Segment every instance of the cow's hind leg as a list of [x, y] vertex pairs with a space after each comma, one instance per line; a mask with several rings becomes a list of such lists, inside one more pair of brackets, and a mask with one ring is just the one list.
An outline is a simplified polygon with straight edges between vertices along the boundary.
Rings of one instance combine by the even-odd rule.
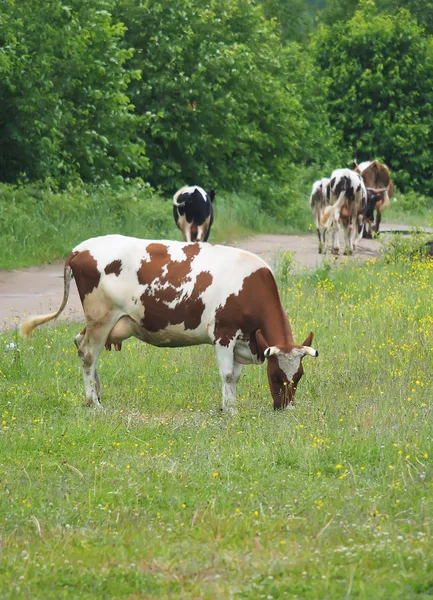
[[[76, 346], [78, 351], [79, 351], [82, 342], [85, 336], [86, 332], [86, 328], [85, 328], [74, 338], [74, 342]], [[100, 399], [101, 395], [101, 385], [98, 373], [97, 372], [95, 368], [94, 378], [95, 380], [95, 390], [98, 398]], [[83, 363], [83, 355], [79, 354]], [[107, 347], [108, 350], [111, 350], [111, 344], [110, 347]], [[83, 365], [83, 370], [84, 368], [84, 363]]]
[[321, 216], [322, 216], [318, 209], [316, 209], [315, 214], [315, 220], [318, 237], [319, 243], [319, 247], [318, 251], [320, 255], [321, 254], [325, 251], [326, 230], [321, 223]]
[[81, 339], [82, 333], [77, 336], [76, 343], [80, 341], [78, 352], [82, 362], [86, 402], [87, 406], [101, 407], [100, 401], [101, 393], [101, 384], [96, 369], [97, 360], [107, 341], [109, 335], [112, 329], [118, 320], [118, 315], [104, 322], [92, 323], [88, 323], [84, 335]]
[[354, 251], [354, 243], [356, 239], [357, 235], [357, 221], [356, 217], [351, 217], [347, 228], [345, 228], [345, 254], [352, 255]]
[[340, 248], [339, 237], [339, 233], [340, 229], [338, 219], [334, 221], [333, 226], [332, 248], [332, 253], [338, 256]]
[[235, 402], [237, 382], [238, 382], [240, 376], [242, 365], [235, 360], [234, 355], [234, 350], [235, 340], [228, 347], [217, 344], [216, 347], [216, 351], [220, 374], [222, 381], [222, 411], [226, 411], [233, 414], [236, 413]]

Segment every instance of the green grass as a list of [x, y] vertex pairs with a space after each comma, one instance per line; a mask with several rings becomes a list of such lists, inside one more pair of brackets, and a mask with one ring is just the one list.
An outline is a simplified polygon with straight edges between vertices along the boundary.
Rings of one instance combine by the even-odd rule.
[[432, 381], [433, 318], [431, 314], [432, 262], [370, 263], [362, 267], [319, 272], [289, 279], [281, 294], [299, 342], [313, 329], [319, 359], [304, 359], [305, 375], [299, 386], [296, 410], [273, 413], [265, 367], [244, 367], [238, 389], [238, 415], [220, 415], [220, 381], [212, 347], [161, 350], [135, 341], [125, 343], [122, 352], [103, 353], [99, 369], [104, 388], [102, 413], [84, 407], [81, 371], [72, 340], [80, 325], [63, 323], [37, 330], [29, 340], [18, 339], [12, 331], [0, 336], [0, 396], [1, 400], [0, 477], [0, 597], [5, 598], [181, 598], [424, 599], [433, 597], [433, 506]]
[[404, 194], [396, 190], [390, 205], [383, 214], [383, 223], [399, 223], [407, 225], [410, 227], [433, 227], [433, 199], [413, 192], [408, 192]]

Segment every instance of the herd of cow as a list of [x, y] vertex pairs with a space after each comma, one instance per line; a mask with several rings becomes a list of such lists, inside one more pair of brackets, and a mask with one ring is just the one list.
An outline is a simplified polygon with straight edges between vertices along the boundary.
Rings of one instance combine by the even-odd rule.
[[[21, 335], [27, 336], [38, 326], [58, 317], [67, 304], [71, 279], [75, 279], [87, 326], [74, 338], [82, 364], [87, 405], [101, 406], [101, 383], [95, 366], [103, 348], [121, 350], [123, 340], [133, 337], [158, 347], [181, 347], [211, 343], [215, 348], [222, 385], [222, 410], [235, 412], [235, 396], [242, 365], [267, 363], [268, 382], [275, 410], [293, 406], [296, 388], [303, 374], [302, 360], [307, 355], [318, 357], [318, 352], [311, 347], [313, 332], [309, 334], [302, 345], [295, 344], [290, 324], [282, 306], [273, 273], [267, 263], [257, 256], [238, 248], [200, 243], [208, 240], [213, 218], [214, 191], [208, 192], [197, 186], [187, 186], [175, 193], [173, 200], [173, 212], [176, 224], [182, 232], [185, 241], [146, 240], [118, 235], [108, 235], [89, 239], [76, 246], [67, 257], [64, 267], [64, 291], [62, 303], [56, 312], [30, 318], [20, 326]], [[375, 161], [355, 166], [355, 170], [337, 169], [330, 177], [314, 184], [310, 202], [316, 221], [319, 238], [319, 253], [325, 249], [327, 229], [334, 227], [333, 250], [337, 251], [339, 225], [343, 224], [346, 236], [346, 251], [352, 253], [355, 241], [365, 232], [371, 234], [374, 210], [377, 210], [376, 231], [379, 227], [381, 213], [388, 203], [393, 190], [387, 167]]]
[[[310, 200], [310, 205], [316, 224], [319, 241], [319, 253], [326, 251], [326, 235], [329, 229], [333, 228], [332, 253], [339, 254], [339, 237], [340, 223], [343, 227], [345, 239], [345, 254], [352, 254], [356, 244], [363, 237], [372, 237], [372, 231], [378, 234], [383, 210], [389, 205], [393, 192], [393, 188], [388, 167], [375, 160], [370, 162], [364, 162], [359, 165], [354, 161], [352, 170], [347, 168], [337, 169], [333, 171], [330, 178], [323, 178], [313, 184]], [[373, 225], [375, 210], [376, 212], [376, 221]]]

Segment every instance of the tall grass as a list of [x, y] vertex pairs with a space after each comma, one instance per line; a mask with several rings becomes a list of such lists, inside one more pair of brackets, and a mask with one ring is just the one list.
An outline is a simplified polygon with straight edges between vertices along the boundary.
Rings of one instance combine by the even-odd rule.
[[383, 214], [384, 222], [393, 222], [402, 223], [411, 226], [422, 226], [433, 227], [433, 199], [411, 191], [403, 194], [396, 189], [390, 205]]
[[430, 598], [433, 587], [433, 445], [432, 382], [433, 319], [431, 313], [433, 262], [401, 260], [396, 261], [287, 277], [280, 291], [299, 343], [314, 329], [319, 359], [304, 359], [305, 374], [298, 388], [298, 404], [294, 411], [273, 413], [265, 367], [244, 367], [239, 386], [236, 417], [219, 414], [220, 384], [213, 348], [159, 349], [134, 341], [125, 343], [121, 353], [104, 352], [99, 363], [105, 413], [84, 408], [81, 369], [72, 340], [80, 324], [39, 329], [25, 342], [10, 332], [0, 337], [1, 459], [0, 513], [1, 533], [0, 589], [2, 598], [138, 598], [163, 597], [198, 598], [338, 598], [387, 599]]
[[[135, 184], [116, 190], [104, 185], [78, 188], [60, 193], [39, 185], [17, 187], [0, 184], [0, 237], [2, 241], [2, 250], [0, 254], [0, 268], [14, 268], [45, 263], [65, 257], [73, 246], [87, 238], [110, 233], [117, 233], [151, 239], [182, 239], [173, 219], [171, 199], [155, 194], [147, 186]], [[230, 194], [218, 191], [215, 206], [215, 221], [210, 241], [219, 242], [256, 232], [289, 232], [305, 228], [310, 218], [307, 207], [303, 220], [297, 222], [278, 216], [273, 216], [263, 210], [265, 199], [251, 196], [246, 193]], [[295, 200], [307, 204], [306, 198]]]

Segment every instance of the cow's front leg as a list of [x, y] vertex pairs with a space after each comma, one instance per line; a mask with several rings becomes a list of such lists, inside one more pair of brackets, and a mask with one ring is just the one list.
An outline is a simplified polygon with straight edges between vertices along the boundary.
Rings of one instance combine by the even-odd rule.
[[379, 233], [379, 231], [382, 215], [379, 209], [377, 209], [376, 214], [376, 221], [374, 231], [377, 233]]
[[228, 347], [217, 344], [216, 347], [216, 351], [220, 375], [222, 380], [222, 403], [221, 410], [234, 414], [236, 413], [235, 402], [237, 382], [238, 382], [240, 376], [242, 365], [234, 359], [234, 350], [235, 342], [233, 341]]

